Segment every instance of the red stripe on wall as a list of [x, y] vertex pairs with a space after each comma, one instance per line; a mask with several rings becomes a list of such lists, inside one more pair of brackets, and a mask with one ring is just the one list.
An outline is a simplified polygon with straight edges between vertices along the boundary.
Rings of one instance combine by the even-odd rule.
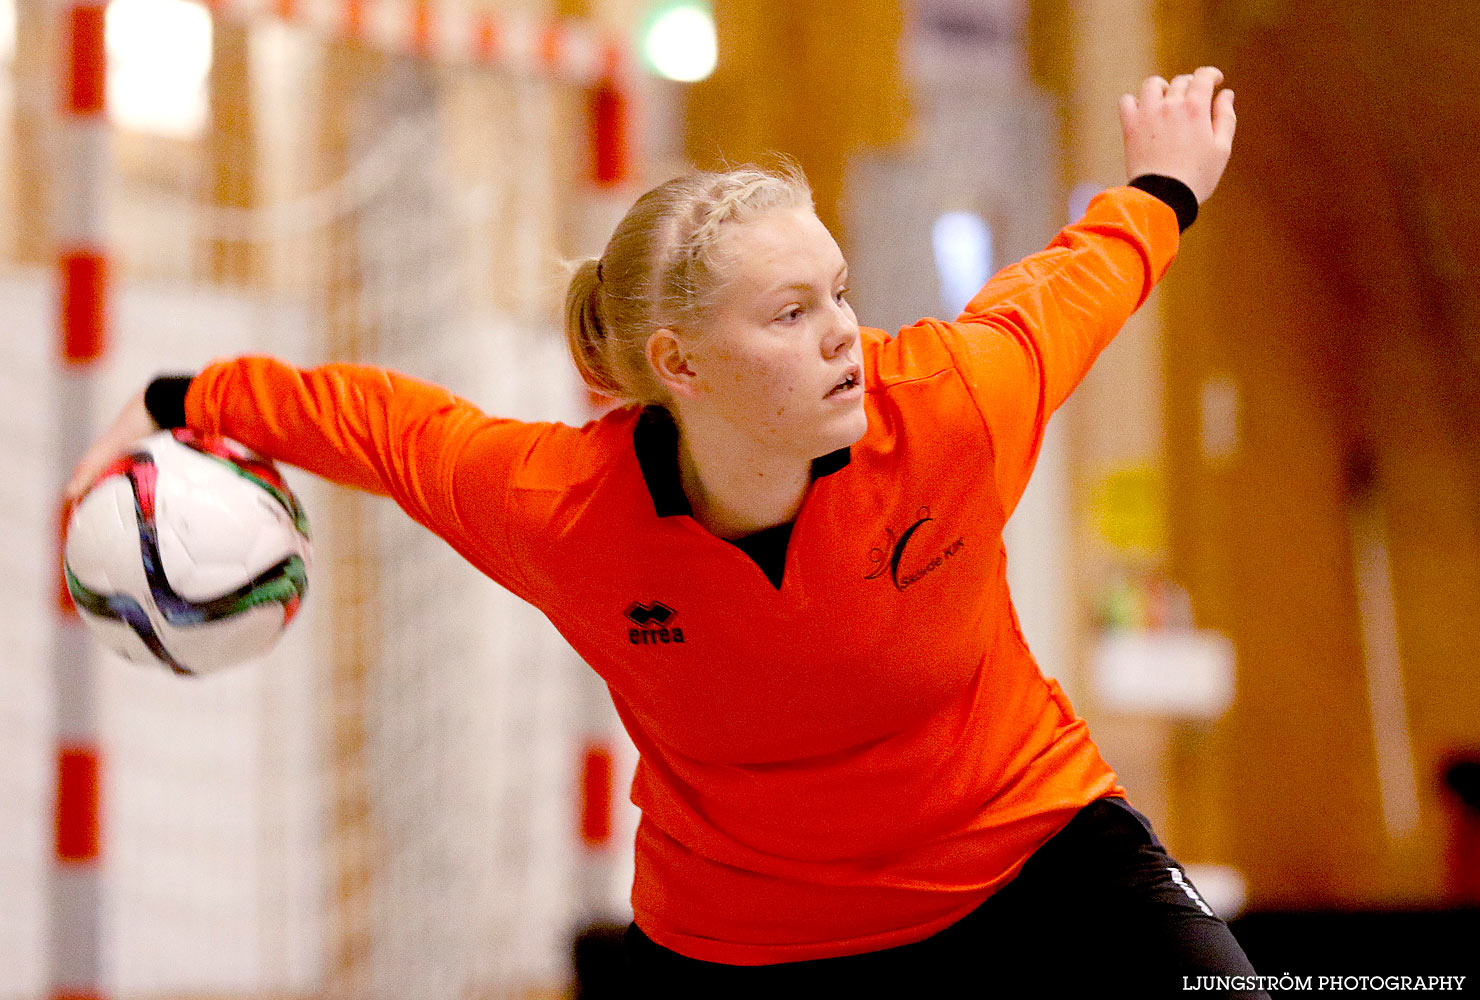
[[616, 77], [623, 71], [625, 64], [623, 43], [618, 39], [610, 37], [603, 40], [601, 47], [601, 72], [604, 77], [611, 78]]
[[344, 7], [344, 30], [347, 37], [353, 39], [360, 39], [364, 37], [365, 17], [365, 0], [342, 0]]
[[56, 809], [56, 858], [62, 863], [86, 863], [95, 861], [100, 855], [99, 785], [100, 763], [96, 749], [90, 746], [64, 745], [59, 748]]
[[608, 187], [626, 182], [630, 172], [628, 134], [628, 100], [622, 90], [608, 79], [592, 89], [589, 101], [590, 131], [590, 146], [593, 152], [592, 179], [597, 186]]
[[60, 260], [62, 356], [67, 363], [77, 364], [95, 361], [102, 356], [105, 344], [108, 267], [106, 258], [100, 253], [84, 250], [62, 253]]
[[500, 40], [500, 30], [498, 22], [492, 14], [482, 13], [476, 17], [473, 28], [474, 38], [474, 55], [476, 59], [491, 63], [497, 59]]
[[540, 65], [547, 71], [556, 68], [560, 60], [563, 49], [566, 43], [566, 30], [560, 22], [550, 22], [542, 30], [539, 37], [538, 54]]
[[581, 833], [583, 841], [589, 846], [595, 847], [603, 845], [611, 838], [612, 777], [613, 767], [612, 754], [606, 747], [599, 744], [588, 744], [584, 753], [581, 807]]
[[105, 108], [106, 87], [105, 11], [102, 5], [78, 6], [71, 7], [70, 18], [71, 40], [69, 58], [66, 112], [81, 115], [100, 115]]
[[412, 51], [420, 55], [428, 55], [433, 49], [434, 10], [428, 0], [417, 0], [412, 9], [411, 42]]

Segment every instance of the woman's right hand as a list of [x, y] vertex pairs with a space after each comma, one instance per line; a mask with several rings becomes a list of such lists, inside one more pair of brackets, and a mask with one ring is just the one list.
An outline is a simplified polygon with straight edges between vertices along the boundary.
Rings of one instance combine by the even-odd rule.
[[1121, 96], [1120, 106], [1128, 180], [1144, 174], [1159, 174], [1180, 180], [1191, 189], [1200, 205], [1214, 192], [1229, 159], [1236, 123], [1232, 91], [1225, 89], [1214, 100], [1214, 91], [1223, 81], [1223, 73], [1215, 67], [1201, 67], [1191, 74], [1174, 77], [1170, 83], [1157, 75], [1145, 80], [1138, 94]]
[[145, 406], [142, 389], [124, 407], [107, 431], [94, 442], [76, 465], [64, 490], [64, 497], [69, 507], [75, 504], [104, 470], [138, 440], [160, 430]]

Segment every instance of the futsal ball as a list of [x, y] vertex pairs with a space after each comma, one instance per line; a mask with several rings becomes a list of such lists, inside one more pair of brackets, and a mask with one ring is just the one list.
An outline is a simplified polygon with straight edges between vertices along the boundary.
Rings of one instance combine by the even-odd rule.
[[104, 645], [131, 661], [164, 666], [178, 674], [199, 675], [267, 653], [295, 615], [306, 592], [311, 549], [306, 515], [274, 464], [233, 441], [177, 429], [145, 437], [99, 476], [71, 513], [66, 532], [64, 567], [67, 585], [81, 617]]

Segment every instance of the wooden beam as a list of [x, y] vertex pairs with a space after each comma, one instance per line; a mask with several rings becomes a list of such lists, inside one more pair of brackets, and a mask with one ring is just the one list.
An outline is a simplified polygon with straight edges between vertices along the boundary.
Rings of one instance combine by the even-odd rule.
[[7, 254], [20, 265], [49, 266], [55, 254], [51, 216], [53, 166], [50, 161], [51, 151], [58, 139], [55, 127], [61, 69], [54, 61], [54, 53], [59, 50], [60, 13], [62, 9], [42, 0], [15, 0], [16, 46], [11, 72], [14, 83], [11, 140], [6, 181], [10, 188], [10, 202], [16, 210]]
[[[257, 153], [248, 43], [250, 30], [242, 24], [216, 17], [212, 19], [213, 60], [209, 83], [210, 104], [206, 154], [209, 173], [211, 204], [220, 208], [244, 210], [258, 206]], [[259, 253], [256, 243], [212, 237], [206, 250], [208, 278], [220, 284], [241, 287], [253, 286], [260, 276]]]

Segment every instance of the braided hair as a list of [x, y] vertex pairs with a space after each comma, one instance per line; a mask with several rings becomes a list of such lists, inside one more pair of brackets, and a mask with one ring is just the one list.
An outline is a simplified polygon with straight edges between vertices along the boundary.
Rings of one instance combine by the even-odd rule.
[[571, 355], [584, 382], [595, 391], [624, 403], [664, 403], [666, 394], [646, 358], [646, 341], [659, 328], [700, 332], [733, 264], [721, 253], [725, 228], [775, 208], [813, 207], [812, 191], [799, 167], [787, 161], [776, 170], [747, 166], [722, 172], [694, 172], [674, 178], [640, 196], [618, 225], [600, 258], [585, 259], [575, 268], [566, 296], [566, 336]]

